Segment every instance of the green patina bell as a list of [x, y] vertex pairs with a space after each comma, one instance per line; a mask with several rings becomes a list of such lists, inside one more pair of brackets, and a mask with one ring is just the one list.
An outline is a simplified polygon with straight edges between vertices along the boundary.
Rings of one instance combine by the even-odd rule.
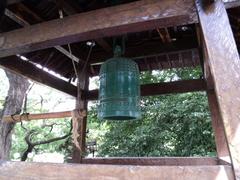
[[108, 60], [101, 66], [100, 73], [99, 78], [100, 76], [100, 83], [99, 98], [100, 104], [98, 110], [98, 118], [102, 120], [102, 119], [111, 120], [125, 120], [138, 119], [141, 117], [140, 106], [140, 91], [139, 76], [139, 72], [138, 67], [136, 63], [130, 59], [122, 57], [120, 57], [121, 53], [121, 48], [118, 46], [115, 47], [114, 57]]

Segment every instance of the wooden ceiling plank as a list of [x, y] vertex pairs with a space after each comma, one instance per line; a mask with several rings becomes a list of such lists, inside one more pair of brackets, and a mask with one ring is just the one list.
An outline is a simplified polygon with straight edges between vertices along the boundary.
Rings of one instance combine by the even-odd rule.
[[[137, 46], [129, 46], [126, 48], [124, 56], [133, 59], [141, 59], [145, 57], [149, 57], [158, 56], [161, 54], [172, 53], [174, 54], [179, 52], [180, 51], [189, 51], [190, 49], [194, 49], [198, 47], [197, 43], [191, 39], [186, 38], [186, 39], [181, 40], [174, 42], [170, 43], [172, 44], [168, 46], [162, 46], [161, 42], [157, 41], [153, 42], [147, 42]], [[113, 56], [109, 53], [107, 53], [103, 51], [94, 51], [93, 49], [90, 61], [91, 65], [92, 64], [103, 62], [107, 59], [111, 58]]]
[[[173, 68], [196, 67], [197, 66], [200, 64], [199, 56], [199, 53], [197, 48], [193, 49], [187, 49], [180, 51], [176, 51], [165, 53], [153, 54], [146, 56], [135, 57], [127, 56], [134, 60], [138, 64], [140, 71], [145, 71], [149, 70], [146, 64], [147, 63], [148, 63], [151, 70], [159, 70], [159, 65], [161, 66], [161, 70], [164, 69], [170, 69], [172, 64]], [[95, 73], [90, 75], [94, 76], [98, 75], [100, 69], [101, 63], [96, 63], [98, 64], [92, 64], [93, 69], [94, 67]], [[170, 63], [166, 57], [168, 53], [170, 55], [174, 54], [179, 55], [179, 57], [172, 59]], [[182, 56], [183, 53], [188, 54], [190, 55], [188, 55]], [[157, 66], [156, 61], [160, 63]], [[144, 60], [144, 59], [146, 59], [145, 63]], [[165, 65], [165, 66], [163, 65], [164, 63]]]
[[97, 10], [79, 14], [47, 22], [0, 34], [0, 57], [2, 57], [29, 52], [64, 44], [113, 36], [133, 32], [138, 32], [151, 29], [156, 29], [156, 27], [167, 27], [194, 23], [198, 21], [196, 15], [194, 3], [192, 0], [188, 0], [184, 1], [180, 0], [165, 0], [161, 1], [157, 0], [152, 0], [150, 1], [138, 1], [126, 4]]

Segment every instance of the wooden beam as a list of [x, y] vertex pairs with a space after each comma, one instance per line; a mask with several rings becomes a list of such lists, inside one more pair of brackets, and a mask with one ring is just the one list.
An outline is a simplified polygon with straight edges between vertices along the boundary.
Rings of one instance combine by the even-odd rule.
[[7, 4], [9, 5], [19, 3], [23, 1], [24, 0], [7, 0]]
[[209, 105], [209, 108], [211, 113], [212, 125], [214, 133], [215, 140], [217, 151], [217, 153], [218, 157], [228, 162], [231, 162], [230, 157], [230, 155], [226, 138], [224, 128], [222, 119], [220, 113], [216, 95], [215, 94], [214, 90], [208, 90], [207, 93]]
[[0, 34], [0, 57], [2, 57], [24, 53], [38, 50], [59, 45], [87, 40], [113, 36], [133, 32], [138, 32], [151, 29], [189, 24], [197, 22], [197, 19], [193, 0], [188, 0], [184, 1], [180, 0], [143, 0], [126, 4], [97, 10], [79, 14], [60, 19], [47, 22]]
[[228, 163], [223, 161], [219, 161], [219, 159], [214, 157], [215, 158], [209, 157], [116, 157], [106, 158], [99, 157], [95, 158], [83, 158], [82, 161], [83, 164], [101, 164], [122, 165], [129, 165], [154, 166], [192, 166], [211, 165], [231, 165]]
[[8, 57], [10, 58], [6, 58], [0, 59], [0, 66], [5, 69], [12, 71], [20, 75], [22, 75], [34, 81], [48, 86], [65, 93], [72, 96], [76, 97], [77, 88], [73, 85], [50, 74], [46, 72], [41, 69], [37, 68], [36, 65], [32, 64], [33, 63], [28, 62], [18, 59], [18, 57]]
[[215, 141], [217, 153], [217, 155], [219, 158], [224, 160], [228, 162], [231, 162], [229, 150], [225, 133], [224, 128], [223, 122], [220, 111], [216, 95], [214, 88], [214, 84], [212, 75], [210, 71], [209, 64], [209, 58], [208, 56], [206, 47], [202, 40], [202, 35], [200, 29], [199, 30], [199, 34], [201, 41], [199, 41], [201, 46], [203, 44], [202, 50], [203, 49], [204, 70], [204, 76], [206, 80], [207, 88], [207, 93], [209, 108], [211, 114], [211, 118], [212, 126], [214, 134]]
[[[4, 116], [3, 119], [4, 122], [14, 122], [29, 121], [34, 120], [47, 119], [64, 118], [68, 117], [72, 117], [72, 111], [65, 111], [61, 112], [51, 112], [47, 113], [33, 114], [28, 114], [16, 115], [10, 116], [12, 115], [6, 116]], [[85, 111], [80, 113], [79, 112], [79, 116], [85, 117], [86, 116], [86, 112]]]
[[239, 91], [240, 87], [240, 60], [238, 52], [231, 28], [226, 10], [221, 0], [217, 0], [213, 3], [205, 7], [201, 0], [197, 0], [196, 5], [203, 34], [204, 40], [206, 44], [207, 53], [209, 58], [209, 64], [211, 73], [213, 77], [214, 85], [221, 115], [223, 122], [230, 152], [231, 158], [236, 179], [239, 180], [240, 178], [240, 116], [239, 112], [240, 108], [240, 95]]
[[10, 162], [2, 161], [0, 164], [0, 179], [3, 180], [26, 179], [30, 179], [33, 177], [36, 179], [57, 179], [62, 178], [70, 180], [83, 179], [87, 179], [91, 180], [98, 179], [129, 179], [133, 180], [146, 179], [163, 179], [176, 180], [174, 179], [183, 180], [205, 180], [209, 179], [221, 180], [225, 179], [232, 180], [234, 179], [232, 172], [231, 167], [227, 165], [211, 166], [207, 165], [203, 166], [136, 166], [128, 165], [130, 166], [118, 165], [89, 165], [67, 164], [41, 163], [19, 162]]
[[167, 28], [157, 28], [158, 33], [163, 43], [171, 43], [172, 41], [172, 40], [169, 33]]
[[[171, 82], [157, 83], [141, 85], [141, 96], [147, 96], [160, 95], [174, 93], [181, 93], [199, 91], [205, 91], [206, 89], [206, 85], [205, 81], [200, 79], [195, 79], [197, 80], [186, 80]], [[86, 99], [91, 100], [96, 100], [98, 97], [98, 90], [92, 90], [87, 92], [86, 91], [85, 97], [86, 95]]]
[[240, 5], [240, 0], [232, 0], [234, 1], [225, 2], [224, 5], [225, 3], [225, 8], [227, 9], [239, 7]]

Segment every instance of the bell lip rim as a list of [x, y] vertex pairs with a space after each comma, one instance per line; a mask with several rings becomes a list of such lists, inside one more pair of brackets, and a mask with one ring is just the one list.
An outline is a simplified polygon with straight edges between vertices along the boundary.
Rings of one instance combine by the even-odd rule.
[[[101, 117], [101, 118], [99, 117], [97, 118], [103, 121], [118, 121], [116, 122], [120, 121], [118, 122], [124, 121], [139, 120], [143, 117], [141, 115], [136, 117], [130, 116], [111, 116]], [[121, 117], [124, 119], [116, 119], [118, 118], [115, 119], [110, 117]]]

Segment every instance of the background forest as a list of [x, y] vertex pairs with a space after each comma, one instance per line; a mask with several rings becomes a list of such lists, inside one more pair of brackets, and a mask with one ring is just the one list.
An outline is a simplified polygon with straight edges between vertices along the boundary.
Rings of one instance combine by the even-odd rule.
[[[142, 120], [118, 122], [106, 121], [99, 121], [97, 118], [97, 102], [89, 102], [89, 108], [87, 130], [87, 140], [88, 154], [85, 156], [103, 156], [107, 157], [118, 156], [127, 156], [215, 156], [215, 147], [208, 106], [207, 98], [205, 92], [196, 92], [192, 93], [175, 94], [141, 98]], [[49, 157], [53, 157], [52, 162], [61, 162], [68, 159], [71, 153], [72, 142], [70, 133], [71, 127], [70, 119], [57, 119], [53, 120], [37, 121], [18, 123], [14, 129], [11, 156], [12, 160], [43, 161], [51, 161]], [[33, 83], [27, 97], [26, 112], [35, 113], [43, 112], [64, 111], [74, 109], [75, 102], [73, 98], [44, 86]], [[200, 78], [202, 73], [200, 69], [187, 69], [179, 70], [175, 69], [173, 70], [146, 72], [141, 74], [141, 83], [167, 82], [172, 81], [188, 79], [196, 79]], [[0, 109], [2, 109], [4, 101], [8, 88], [8, 81], [3, 70], [0, 73], [1, 80], [0, 95]], [[97, 79], [91, 79], [90, 88], [97, 88]], [[29, 151], [28, 141], [36, 145]], [[38, 143], [48, 141], [53, 140], [51, 143]]]

